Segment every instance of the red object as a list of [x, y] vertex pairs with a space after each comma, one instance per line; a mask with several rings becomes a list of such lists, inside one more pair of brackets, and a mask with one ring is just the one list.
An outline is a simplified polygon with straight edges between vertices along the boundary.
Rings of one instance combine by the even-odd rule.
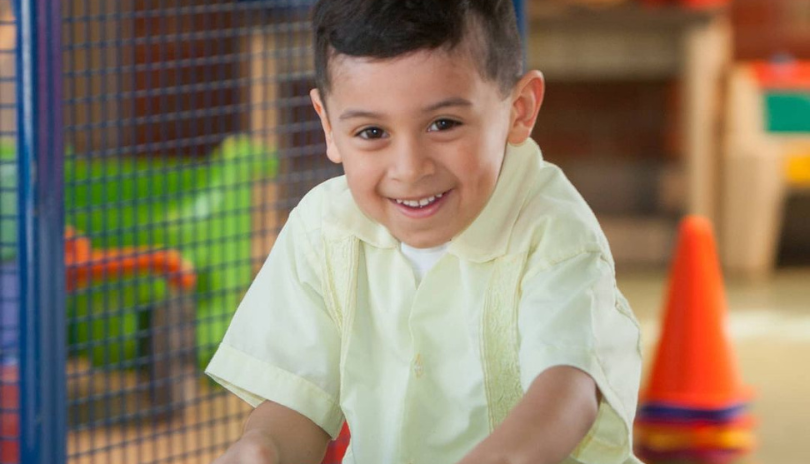
[[350, 440], [350, 434], [348, 426], [345, 422], [338, 437], [333, 441], [329, 443], [326, 454], [321, 464], [339, 464], [341, 463], [349, 444]]
[[732, 0], [639, 0], [641, 4], [652, 6], [677, 6], [694, 9], [712, 8], [726, 6], [730, 4]]
[[751, 66], [759, 84], [765, 89], [774, 90], [810, 90], [810, 61], [796, 61], [790, 60], [783, 62], [778, 62], [760, 61], [752, 62]]
[[725, 334], [726, 303], [721, 273], [711, 224], [707, 219], [697, 216], [688, 216], [681, 222], [675, 258], [670, 273], [668, 296], [662, 330], [653, 363], [649, 382], [641, 397], [644, 402], [664, 403], [689, 408], [719, 409], [732, 405], [748, 402], [753, 396], [751, 389], [743, 385], [731, 345]]
[[19, 436], [19, 411], [20, 407], [19, 398], [19, 386], [18, 369], [16, 365], [4, 365], [0, 367], [0, 464], [16, 464], [20, 462]]
[[700, 9], [703, 8], [710, 8], [726, 6], [730, 4], [732, 0], [681, 0], [680, 4], [688, 8]]
[[670, 452], [659, 452], [642, 447], [635, 450], [636, 454], [647, 463], [664, 463], [668, 464], [681, 463], [704, 464], [735, 464], [747, 452], [736, 450], [706, 449], [698, 450], [682, 450]]

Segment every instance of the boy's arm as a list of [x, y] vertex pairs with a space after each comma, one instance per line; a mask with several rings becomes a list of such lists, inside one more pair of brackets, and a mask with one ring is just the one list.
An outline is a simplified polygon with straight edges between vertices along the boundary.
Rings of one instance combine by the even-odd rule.
[[229, 448], [224, 455], [217, 459], [213, 464], [316, 464], [322, 461], [330, 438], [327, 433], [308, 418], [293, 410], [274, 402], [266, 401], [251, 412], [245, 425], [242, 437]]
[[532, 383], [522, 399], [509, 414], [500, 426], [458, 463], [461, 464], [557, 464], [566, 459], [585, 436], [595, 421], [598, 410], [599, 394], [595, 383], [589, 375], [578, 369], [566, 366], [559, 366], [544, 371]]

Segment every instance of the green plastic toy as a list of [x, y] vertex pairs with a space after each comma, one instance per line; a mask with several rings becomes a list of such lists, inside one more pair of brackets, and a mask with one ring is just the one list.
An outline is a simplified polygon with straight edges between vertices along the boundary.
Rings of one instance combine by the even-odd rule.
[[6, 262], [15, 258], [17, 253], [17, 174], [15, 147], [6, 143], [0, 143], [0, 263]]
[[[197, 286], [194, 300], [197, 310], [196, 332], [198, 361], [202, 366], [207, 363], [224, 333], [232, 315], [252, 277], [251, 254], [251, 219], [253, 186], [260, 180], [275, 177], [279, 163], [274, 153], [269, 152], [246, 136], [234, 136], [226, 139], [205, 161], [155, 158], [119, 159], [77, 159], [65, 165], [66, 187], [65, 196], [67, 219], [76, 229], [91, 237], [103, 237], [103, 242], [92, 245], [102, 248], [136, 246], [147, 246], [154, 249], [167, 248], [178, 250], [184, 259], [192, 264], [197, 275]], [[129, 290], [118, 288], [123, 294], [122, 306], [145, 304], [141, 295], [157, 301], [167, 298], [167, 286], [157, 278], [149, 289]], [[110, 294], [102, 298], [91, 297], [93, 312], [97, 305], [108, 307], [122, 296]], [[133, 322], [110, 321], [108, 328], [118, 323], [126, 333]], [[132, 359], [135, 347], [123, 349], [124, 360]], [[106, 361], [115, 363], [119, 361], [109, 354]], [[133, 279], [142, 287], [145, 279]], [[79, 334], [91, 334], [87, 329]], [[75, 342], [83, 343], [82, 336]], [[91, 332], [106, 332], [99, 329]]]
[[[228, 137], [215, 151], [203, 160], [155, 157], [145, 158], [87, 158], [68, 156], [65, 162], [65, 196], [66, 222], [82, 234], [92, 238], [93, 248], [147, 247], [151, 249], [175, 249], [193, 266], [198, 279], [193, 301], [196, 307], [196, 338], [198, 363], [202, 366], [208, 362], [225, 332], [231, 316], [252, 278], [251, 239], [252, 191], [257, 182], [275, 177], [279, 168], [276, 155], [243, 135]], [[164, 278], [140, 275], [124, 279], [93, 282], [86, 288], [77, 289], [67, 295], [68, 326], [68, 342], [99, 366], [131, 361], [139, 355], [138, 334], [146, 330], [143, 316], [151, 305], [158, 304], [173, 296]], [[16, 208], [16, 196], [7, 194], [6, 185], [17, 178], [14, 160], [13, 147], [1, 147], [3, 189], [2, 260], [13, 259], [16, 254], [16, 228], [6, 226], [6, 214], [12, 204]]]

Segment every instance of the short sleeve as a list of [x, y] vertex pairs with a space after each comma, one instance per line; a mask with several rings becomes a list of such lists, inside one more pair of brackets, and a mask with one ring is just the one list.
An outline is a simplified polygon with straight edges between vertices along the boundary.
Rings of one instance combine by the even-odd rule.
[[578, 462], [589, 464], [617, 464], [639, 462], [632, 456], [632, 425], [636, 408], [641, 369], [640, 334], [639, 327], [626, 301], [617, 289], [612, 265], [598, 252], [584, 252], [556, 263], [529, 263], [523, 283], [519, 313], [521, 382], [524, 392], [539, 374], [551, 367], [563, 365], [575, 367], [587, 373], [594, 379], [603, 397], [595, 423], [571, 456]]
[[209, 376], [255, 407], [267, 400], [281, 404], [302, 414], [324, 429], [333, 438], [338, 435], [344, 419], [339, 406], [339, 373], [340, 335], [325, 306], [317, 257], [320, 241], [310, 236], [314, 232], [306, 231], [295, 209], [278, 237], [269, 256], [240, 304], [218, 349], [206, 370]]

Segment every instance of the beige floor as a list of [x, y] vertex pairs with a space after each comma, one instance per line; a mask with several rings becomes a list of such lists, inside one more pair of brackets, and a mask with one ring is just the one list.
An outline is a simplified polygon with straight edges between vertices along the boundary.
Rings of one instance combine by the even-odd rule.
[[171, 420], [158, 422], [146, 421], [126, 427], [112, 426], [68, 433], [68, 464], [209, 464], [238, 436], [249, 409], [243, 402], [234, 396], [211, 391], [201, 382], [195, 405], [190, 406]]
[[[757, 431], [759, 448], [750, 461], [760, 464], [806, 464], [810, 462], [810, 447], [807, 420], [810, 415], [810, 346], [810, 268], [779, 270], [771, 280], [757, 283], [730, 280], [726, 282], [726, 294], [728, 302], [728, 330], [734, 345], [743, 379], [758, 391], [752, 410], [759, 421]], [[667, 278], [665, 271], [645, 272], [619, 270], [619, 284], [633, 307], [642, 326], [646, 358], [651, 358], [655, 347]]]
[[[729, 307], [729, 327], [744, 380], [759, 392], [752, 409], [759, 421], [757, 433], [761, 446], [748, 462], [760, 464], [807, 464], [810, 460], [807, 420], [810, 415], [810, 400], [806, 395], [810, 387], [810, 268], [793, 270], [780, 270], [770, 281], [757, 283], [727, 282], [727, 294]], [[198, 393], [199, 400], [173, 421], [128, 428], [114, 427], [71, 433], [68, 438], [69, 464], [143, 464], [147, 463], [208, 464], [238, 433], [247, 408], [232, 396], [214, 395], [205, 384], [201, 384]], [[664, 271], [623, 271], [619, 269], [619, 284], [633, 306], [642, 326], [646, 359], [651, 357], [659, 328], [658, 323], [667, 277]]]

